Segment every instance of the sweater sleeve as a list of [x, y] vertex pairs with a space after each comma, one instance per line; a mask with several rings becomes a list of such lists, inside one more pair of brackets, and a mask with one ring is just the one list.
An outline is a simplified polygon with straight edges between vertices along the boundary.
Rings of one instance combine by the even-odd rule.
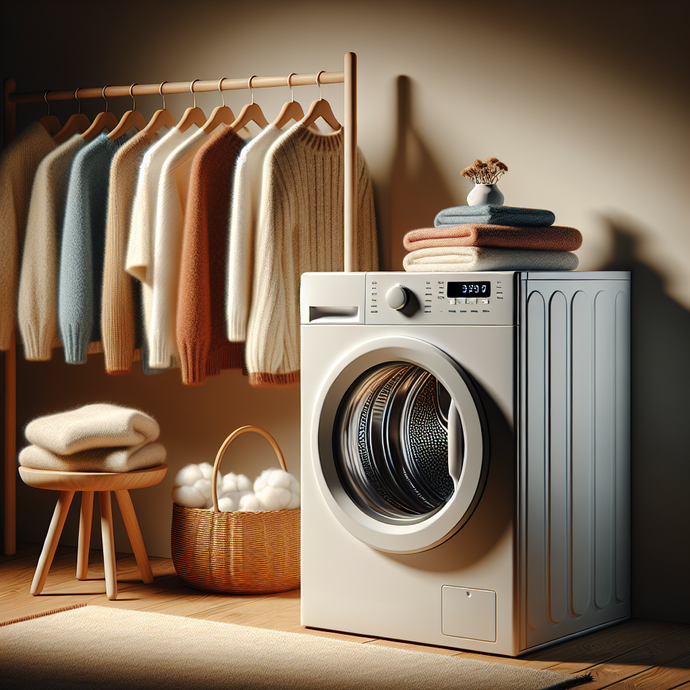
[[374, 200], [373, 187], [367, 163], [361, 152], [358, 148], [358, 175], [357, 234], [358, 238], [357, 255], [358, 271], [373, 271], [378, 270], [378, 240]]

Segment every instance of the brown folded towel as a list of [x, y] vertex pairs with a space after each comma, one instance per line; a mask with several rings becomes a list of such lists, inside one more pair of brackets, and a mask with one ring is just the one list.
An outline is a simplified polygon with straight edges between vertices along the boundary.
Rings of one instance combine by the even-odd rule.
[[577, 229], [563, 226], [525, 226], [519, 227], [488, 224], [469, 224], [452, 226], [416, 229], [405, 234], [403, 242], [405, 249], [412, 251], [426, 248], [460, 246], [478, 246], [504, 248], [567, 251], [577, 250], [582, 245], [582, 235]]

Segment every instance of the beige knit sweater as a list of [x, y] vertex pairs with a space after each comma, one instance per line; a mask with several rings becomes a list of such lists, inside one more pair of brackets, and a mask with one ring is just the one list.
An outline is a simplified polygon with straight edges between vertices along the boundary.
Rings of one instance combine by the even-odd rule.
[[134, 197], [137, 186], [137, 175], [144, 155], [148, 148], [158, 140], [158, 134], [144, 131], [137, 134], [117, 152], [111, 164], [106, 229], [101, 316], [101, 332], [106, 370], [110, 374], [125, 374], [131, 370], [136, 350], [137, 310], [141, 306], [135, 303], [133, 278], [125, 269], [125, 265]]
[[[309, 271], [342, 271], [344, 262], [343, 234], [344, 178], [343, 129], [333, 134], [321, 134], [297, 124], [275, 143], [267, 155], [264, 170], [262, 203], [256, 240], [254, 280], [245, 355], [251, 386], [282, 386], [299, 382], [300, 352], [299, 286], [301, 273]], [[358, 196], [357, 200], [358, 244], [357, 270], [377, 270], [378, 250], [372, 186], [367, 164], [358, 150]]]
[[75, 155], [86, 143], [80, 134], [75, 134], [49, 154], [41, 161], [36, 172], [32, 189], [19, 282], [18, 311], [19, 328], [27, 360], [42, 361], [51, 359], [53, 348], [61, 345], [58, 329], [57, 305], [59, 253], [70, 169]]
[[0, 157], [0, 250], [0, 350], [5, 351], [9, 349], [16, 320], [16, 308], [19, 268], [24, 240], [33, 179], [40, 161], [55, 148], [55, 144], [46, 129], [40, 123], [33, 123], [19, 134], [3, 151]]

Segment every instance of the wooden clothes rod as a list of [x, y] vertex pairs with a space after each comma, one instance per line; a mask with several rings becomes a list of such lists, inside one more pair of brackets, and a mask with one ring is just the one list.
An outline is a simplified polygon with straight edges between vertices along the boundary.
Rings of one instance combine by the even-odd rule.
[[[295, 74], [283, 76], [258, 76], [243, 78], [223, 78], [219, 85], [219, 80], [196, 80], [192, 82], [169, 82], [120, 86], [90, 87], [40, 92], [16, 92], [14, 79], [6, 79], [4, 85], [4, 141], [5, 147], [15, 135], [17, 105], [31, 103], [151, 95], [193, 93], [247, 89], [251, 77], [251, 88], [285, 87], [289, 86], [323, 85], [344, 83], [344, 270], [349, 273], [356, 269], [357, 241], [357, 61], [355, 53], [349, 52], [344, 56], [344, 70], [340, 72], [322, 72], [311, 74]], [[14, 335], [10, 349], [4, 353], [4, 452], [4, 554], [9, 555], [16, 553], [16, 346]]]

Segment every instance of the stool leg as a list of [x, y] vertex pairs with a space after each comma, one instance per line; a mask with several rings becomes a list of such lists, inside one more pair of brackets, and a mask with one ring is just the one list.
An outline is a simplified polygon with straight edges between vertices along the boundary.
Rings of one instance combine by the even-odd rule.
[[83, 491], [81, 497], [81, 502], [77, 560], [77, 569], [76, 576], [77, 580], [87, 580], [89, 550], [92, 525], [92, 516], [94, 497], [94, 491]]
[[30, 591], [31, 595], [36, 595], [40, 594], [45, 584], [54, 555], [57, 548], [63, 527], [75, 492], [73, 491], [62, 491], [60, 495], [54, 511], [47, 535], [42, 549], [31, 586]]
[[147, 584], [153, 582], [153, 577], [141, 532], [131, 498], [127, 490], [116, 490], [115, 493], [127, 532], [143, 582]]
[[99, 491], [99, 497], [103, 553], [103, 557], [107, 598], [111, 600], [116, 599], [117, 593], [116, 560], [114, 542], [112, 513], [110, 491]]

